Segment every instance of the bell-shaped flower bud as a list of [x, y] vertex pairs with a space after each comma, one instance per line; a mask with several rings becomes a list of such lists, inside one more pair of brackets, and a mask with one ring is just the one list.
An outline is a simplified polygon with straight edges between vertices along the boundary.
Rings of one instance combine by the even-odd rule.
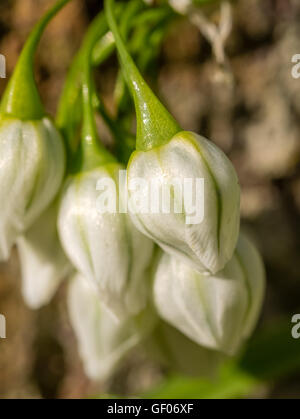
[[[168, 253], [180, 258], [195, 269], [201, 272], [210, 272], [214, 273], [222, 269], [231, 258], [238, 238], [240, 213], [239, 206], [240, 191], [237, 177], [234, 168], [226, 156], [211, 142], [196, 134], [185, 132], [181, 132], [176, 135], [166, 144], [148, 151], [137, 151], [133, 153], [128, 168], [128, 178], [129, 198], [132, 203], [131, 210], [132, 218], [137, 228], [155, 241]], [[142, 200], [146, 202], [148, 197], [148, 208], [134, 209], [134, 203]], [[131, 187], [136, 179], [148, 179], [147, 183], [142, 181], [137, 189]]]
[[135, 228], [126, 212], [125, 204], [126, 178], [120, 181], [123, 168], [100, 142], [94, 116], [94, 96], [90, 65], [93, 48], [98, 38], [100, 28], [96, 24], [89, 33], [84, 45], [83, 54], [84, 66], [82, 78], [83, 120], [82, 140], [79, 152], [79, 168], [67, 181], [62, 195], [58, 221], [58, 228], [61, 241], [66, 254], [78, 271], [88, 280], [96, 285], [102, 302], [120, 318], [139, 313], [146, 306], [149, 293], [149, 284], [147, 272], [152, 258], [153, 242], [146, 237]]
[[25, 121], [9, 118], [1, 119], [0, 124], [0, 192], [2, 204], [0, 210], [0, 260], [5, 260], [9, 257], [11, 248], [18, 236], [22, 235], [34, 222], [48, 206], [57, 193], [61, 184], [65, 170], [65, 153], [62, 138], [50, 120], [46, 117], [41, 120], [33, 121]]
[[188, 338], [176, 329], [163, 321], [159, 321], [150, 338], [146, 340], [145, 345], [147, 352], [153, 358], [173, 372], [196, 377], [204, 376], [209, 377], [214, 377], [221, 363], [226, 357], [221, 353], [204, 347], [199, 345]]
[[58, 288], [63, 279], [72, 272], [72, 266], [62, 250], [59, 240], [57, 230], [57, 201], [43, 213], [29, 230], [22, 236], [17, 241], [20, 260], [21, 262], [22, 284], [22, 293], [25, 301], [28, 306], [33, 309], [38, 309], [44, 305], [48, 304]]
[[135, 319], [119, 320], [114, 317], [101, 302], [97, 291], [90, 282], [78, 274], [74, 278], [69, 285], [68, 302], [68, 307], [71, 323], [77, 338], [79, 351], [82, 359], [87, 376], [94, 380], [104, 380], [112, 375], [126, 355], [151, 331], [154, 326], [154, 318], [147, 312]]
[[[147, 271], [151, 262], [153, 250], [153, 243], [136, 229], [127, 214], [119, 211], [120, 198], [119, 193], [119, 172], [123, 167], [115, 162], [80, 174], [70, 179], [65, 186], [62, 196], [58, 221], [59, 233], [64, 250], [78, 271], [87, 279], [95, 283], [102, 301], [118, 316], [136, 314], [144, 308], [147, 302], [149, 286]], [[105, 185], [110, 189], [107, 203], [111, 202], [111, 208], [102, 207], [102, 203], [105, 199], [100, 191]]]
[[52, 18], [69, 0], [59, 0], [44, 16], [34, 28], [25, 45], [13, 74], [2, 98], [0, 108], [0, 194], [2, 202], [0, 212], [0, 260], [8, 259], [11, 248], [18, 236], [23, 234], [43, 212], [55, 197], [61, 184], [65, 170], [65, 152], [62, 138], [51, 120], [46, 114], [35, 83], [33, 66], [34, 54], [39, 40], [46, 26]]
[[164, 254], [159, 262], [155, 276], [154, 291], [155, 305], [161, 317], [198, 344], [230, 354], [235, 353], [245, 339], [249, 337], [256, 324], [262, 304], [265, 286], [265, 278], [264, 267], [260, 255], [250, 241], [241, 235], [234, 256], [222, 271], [212, 276], [206, 276], [192, 269], [174, 257]]
[[239, 233], [239, 208], [240, 192], [237, 177], [232, 165], [224, 154], [214, 145], [202, 137], [192, 133], [183, 131], [175, 120], [154, 94], [144, 80], [128, 52], [114, 15], [114, 0], [106, 0], [105, 4], [108, 23], [114, 35], [124, 74], [135, 103], [137, 118], [137, 131], [136, 150], [129, 161], [128, 174], [129, 209], [137, 228], [161, 246], [167, 252], [181, 258], [199, 272], [215, 273], [223, 268], [233, 255]]

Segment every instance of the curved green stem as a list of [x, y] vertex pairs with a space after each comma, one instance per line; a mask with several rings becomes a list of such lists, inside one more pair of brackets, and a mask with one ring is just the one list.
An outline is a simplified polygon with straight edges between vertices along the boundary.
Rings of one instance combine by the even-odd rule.
[[176, 121], [153, 93], [141, 75], [134, 62], [127, 50], [124, 42], [117, 25], [114, 13], [114, 0], [105, 0], [105, 6], [108, 23], [113, 33], [127, 83], [134, 99], [137, 116], [137, 136], [136, 149], [145, 151], [167, 143], [175, 135], [182, 130]]
[[[65, 82], [63, 91], [60, 99], [56, 118], [56, 122], [66, 139], [70, 157], [74, 154], [78, 147], [79, 141], [78, 130], [82, 117], [82, 91], [81, 87], [82, 79], [82, 67], [81, 63], [85, 42], [73, 60]], [[168, 15], [174, 15], [172, 9], [164, 7], [157, 9], [149, 9], [144, 6], [142, 0], [132, 0], [126, 4], [121, 3], [116, 5], [116, 16], [122, 16], [122, 22], [120, 26], [120, 30], [124, 38], [127, 39], [130, 29], [139, 25], [151, 25], [159, 23], [162, 19]], [[99, 29], [99, 37], [93, 49], [92, 58], [92, 65], [96, 67], [103, 63], [115, 50], [115, 41], [113, 36], [108, 27], [105, 15], [102, 11], [95, 19], [95, 23]], [[122, 90], [118, 97], [126, 96], [126, 100], [117, 101], [118, 103], [123, 102], [127, 104], [127, 93]], [[89, 33], [93, 28], [93, 22], [89, 28], [85, 38], [89, 37]], [[118, 83], [123, 86], [123, 82]]]
[[[76, 152], [80, 139], [78, 135], [79, 128], [82, 118], [82, 83], [83, 63], [86, 59], [85, 55], [85, 49], [89, 47], [87, 40], [95, 36], [95, 32], [99, 35], [98, 39], [104, 37], [108, 30], [108, 27], [104, 13], [102, 11], [94, 20], [89, 27], [84, 39], [83, 43], [79, 51], [74, 58], [67, 76], [63, 91], [60, 98], [56, 118], [56, 122], [63, 134], [66, 140], [70, 157]], [[97, 45], [93, 48], [97, 48], [97, 59], [99, 63], [105, 60], [110, 53], [108, 42], [103, 42], [101, 46]], [[111, 53], [114, 52], [112, 48]]]
[[75, 58], [74, 58], [67, 76], [59, 102], [56, 118], [56, 124], [66, 140], [66, 144], [69, 152], [74, 153], [77, 148], [78, 140], [75, 142], [74, 137], [81, 119], [82, 110], [81, 107], [81, 91], [80, 62], [80, 55], [76, 54]]
[[[106, 19], [103, 13], [103, 22], [105, 25], [105, 30], [102, 37], [98, 41], [95, 45], [93, 50], [92, 57], [92, 63], [94, 67], [98, 66], [108, 58], [112, 54], [115, 49], [115, 41], [113, 36], [111, 32], [108, 27]], [[123, 20], [122, 19], [123, 25], [121, 29], [124, 37], [126, 37], [130, 28], [131, 20], [141, 7], [142, 6], [140, 0], [130, 1], [125, 7], [121, 4], [119, 4], [116, 12], [119, 16], [122, 12]]]
[[46, 27], [51, 20], [70, 0], [59, 0], [41, 19], [36, 25], [32, 31], [22, 51], [14, 72], [7, 87], [2, 100], [0, 108], [0, 112], [23, 120], [33, 120], [40, 119], [46, 114], [36, 85], [34, 74], [34, 57], [38, 43]]
[[90, 31], [84, 43], [83, 48], [84, 52], [82, 58], [83, 67], [82, 84], [83, 117], [82, 134], [82, 152], [83, 154], [82, 169], [88, 169], [96, 167], [103, 164], [115, 161], [115, 158], [105, 148], [101, 143], [98, 135], [94, 112], [94, 105], [93, 101], [94, 97], [94, 89], [92, 75], [92, 53], [95, 44], [99, 38], [99, 31], [98, 18], [93, 23]]
[[169, 7], [163, 7], [150, 9], [136, 17], [135, 22], [135, 26], [146, 25], [150, 23], [155, 23], [154, 24], [158, 22], [162, 19], [174, 14], [173, 10]]
[[96, 67], [100, 65], [107, 59], [110, 57], [115, 49], [115, 44], [114, 39], [112, 34], [109, 30], [96, 44], [93, 50], [92, 57], [92, 64], [95, 68]]
[[[168, 29], [169, 23], [176, 15], [170, 7], [164, 7], [143, 10], [142, 12], [134, 16], [134, 21], [133, 18], [129, 29], [133, 29], [132, 37], [127, 44], [127, 47], [131, 54], [136, 56], [139, 68], [143, 71], [148, 70], [150, 64], [157, 58], [164, 35]], [[130, 94], [122, 71], [120, 70], [118, 74], [114, 95], [117, 107], [117, 115], [122, 116], [127, 115], [130, 101]], [[129, 30], [123, 34], [122, 30], [122, 26], [124, 22], [124, 15], [122, 15], [122, 21], [120, 25], [120, 30], [126, 42], [129, 34]]]

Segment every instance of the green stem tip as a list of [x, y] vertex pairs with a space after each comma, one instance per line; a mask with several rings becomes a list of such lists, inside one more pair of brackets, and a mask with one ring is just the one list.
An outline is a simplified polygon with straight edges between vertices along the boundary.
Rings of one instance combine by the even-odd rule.
[[28, 38], [23, 49], [13, 74], [4, 93], [0, 108], [1, 113], [23, 120], [35, 120], [40, 119], [46, 115], [36, 84], [34, 74], [34, 57], [38, 43], [47, 25], [52, 19], [70, 0], [58, 0], [55, 4], [41, 19], [35, 26]]
[[121, 63], [125, 78], [135, 103], [137, 118], [137, 135], [136, 146], [137, 150], [146, 151], [165, 144], [171, 140], [174, 135], [181, 131], [181, 129], [177, 122], [154, 94], [143, 78], [136, 66], [132, 58], [128, 52], [117, 24], [114, 12], [115, 4], [114, 0], [105, 0], [105, 7], [108, 24], [114, 36]]

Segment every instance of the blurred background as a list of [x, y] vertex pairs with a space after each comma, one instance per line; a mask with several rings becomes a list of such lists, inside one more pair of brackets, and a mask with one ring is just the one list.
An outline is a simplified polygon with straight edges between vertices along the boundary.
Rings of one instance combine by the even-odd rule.
[[[262, 315], [255, 334], [232, 376], [222, 378], [224, 382], [215, 383], [214, 391], [220, 387], [227, 397], [300, 397], [300, 342], [291, 338], [292, 316], [300, 310], [300, 80], [292, 77], [292, 56], [300, 52], [300, 2], [296, 0], [237, 0], [232, 3], [232, 28], [225, 43], [226, 57], [216, 59], [212, 45], [205, 35], [205, 22], [218, 22], [220, 11], [219, 5], [202, 9], [206, 20], [198, 27], [184, 17], [175, 19], [169, 27], [156, 62], [149, 69], [149, 77], [157, 82], [157, 89], [183, 128], [197, 132], [211, 139], [229, 155], [238, 173], [242, 189], [242, 223], [262, 252], [267, 272], [267, 290]], [[0, 265], [0, 313], [6, 314], [8, 339], [0, 339], [0, 398], [21, 397], [82, 397], [104, 394], [117, 394], [131, 396], [139, 394], [159, 395], [158, 388], [164, 396], [193, 397], [211, 396], [209, 384], [204, 389], [203, 382], [175, 376], [169, 379], [165, 370], [149, 359], [142, 348], [137, 349], [109, 381], [98, 384], [92, 383], [85, 375], [77, 352], [76, 341], [69, 323], [65, 300], [66, 284], [62, 285], [51, 304], [38, 311], [27, 309], [20, 293], [20, 270], [16, 249], [9, 263]], [[89, 23], [102, 6], [99, 0], [74, 0], [54, 20], [45, 33], [37, 55], [37, 77], [42, 97], [50, 114], [54, 115], [67, 71]], [[0, 0], [0, 53], [6, 56], [8, 77], [13, 70], [21, 48], [32, 26], [53, 1], [49, 0]], [[113, 56], [97, 72], [97, 83], [107, 107], [113, 111], [112, 93], [117, 72], [117, 60]], [[100, 120], [101, 136], [108, 139], [108, 131]], [[224, 391], [233, 383], [238, 383], [238, 390]], [[0, 95], [7, 81], [0, 78]]]

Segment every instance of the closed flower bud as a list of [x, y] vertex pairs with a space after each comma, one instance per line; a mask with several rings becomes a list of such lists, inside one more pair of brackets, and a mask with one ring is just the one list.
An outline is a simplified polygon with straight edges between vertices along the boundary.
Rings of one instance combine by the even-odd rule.
[[128, 175], [129, 209], [132, 214], [133, 220], [138, 229], [157, 243], [168, 253], [180, 258], [199, 272], [215, 273], [223, 268], [233, 255], [239, 233], [239, 205], [240, 193], [237, 177], [233, 167], [223, 152], [204, 138], [193, 133], [183, 131], [177, 122], [154, 94], [141, 75], [127, 49], [117, 24], [114, 12], [115, 0], [105, 0], [105, 5], [107, 20], [115, 39], [123, 72], [135, 103], [137, 122], [136, 150], [132, 155], [128, 165]]
[[97, 290], [84, 278], [77, 274], [69, 285], [68, 302], [68, 306], [71, 323], [77, 337], [79, 352], [83, 362], [86, 373], [92, 380], [103, 380], [109, 377], [116, 369], [124, 357], [143, 339], [146, 334], [150, 332], [153, 325], [153, 318], [147, 312], [143, 318], [118, 321], [106, 308], [101, 302]]
[[65, 154], [62, 139], [50, 119], [46, 118], [36, 121], [23, 121], [11, 118], [2, 118], [0, 122], [0, 193], [1, 197], [0, 220], [0, 261], [9, 258], [11, 248], [18, 236], [25, 232], [48, 206], [57, 193], [62, 181], [65, 169]]
[[56, 4], [44, 15], [31, 32], [23, 49], [13, 74], [3, 95], [0, 106], [0, 197], [1, 201], [0, 216], [0, 261], [8, 259], [12, 245], [16, 242], [17, 237], [23, 234], [34, 222], [49, 205], [57, 193], [61, 184], [65, 170], [65, 152], [62, 138], [52, 122], [47, 116], [44, 108], [35, 82], [33, 64], [35, 51], [42, 33], [49, 22], [53, 17], [70, 0], [58, 0]]
[[71, 273], [72, 267], [65, 255], [60, 244], [56, 227], [57, 221], [57, 204], [54, 203], [43, 213], [29, 230], [21, 237], [17, 240], [19, 254], [21, 263], [22, 283], [22, 291], [24, 299], [28, 306], [33, 309], [38, 309], [50, 301], [64, 277]]
[[[102, 301], [118, 316], [124, 316], [136, 314], [144, 308], [147, 301], [149, 282], [147, 278], [147, 270], [151, 261], [153, 249], [153, 243], [136, 229], [127, 214], [119, 212], [119, 171], [123, 167], [116, 163], [112, 163], [77, 175], [68, 181], [62, 196], [58, 222], [60, 237], [65, 251], [77, 270], [87, 279], [93, 282], [97, 287]], [[117, 204], [111, 211], [101, 212], [98, 203], [101, 194], [96, 187], [103, 181], [116, 186], [113, 201]]]
[[[157, 185], [162, 200], [159, 212], [132, 212], [132, 218], [138, 229], [154, 240], [168, 253], [180, 258], [195, 269], [201, 272], [210, 272], [214, 273], [222, 269], [231, 258], [237, 241], [239, 229], [239, 199], [240, 191], [236, 174], [232, 165], [226, 156], [213, 143], [198, 135], [187, 132], [181, 132], [176, 135], [166, 144], [148, 151], [137, 151], [133, 153], [128, 169], [129, 197], [133, 200], [137, 199], [141, 200], [150, 195], [149, 182], [142, 184], [138, 191], [131, 191], [130, 186], [135, 178], [150, 179], [152, 185]], [[171, 199], [169, 207], [172, 211], [164, 213], [162, 208], [167, 208], [169, 195]], [[197, 187], [197, 179], [204, 179], [203, 188]], [[174, 184], [174, 193], [164, 194], [163, 190], [170, 191]], [[178, 201], [182, 209], [175, 210]], [[182, 184], [182, 189], [175, 189]], [[191, 180], [190, 185], [185, 180]], [[203, 205], [203, 212], [199, 211]]]
[[187, 265], [176, 259], [164, 254], [159, 262], [155, 277], [154, 291], [155, 305], [161, 317], [198, 344], [230, 354], [235, 353], [244, 340], [249, 337], [257, 321], [263, 299], [265, 283], [264, 267], [259, 254], [251, 242], [241, 235], [233, 258], [222, 271], [212, 276], [207, 276], [193, 270]]

